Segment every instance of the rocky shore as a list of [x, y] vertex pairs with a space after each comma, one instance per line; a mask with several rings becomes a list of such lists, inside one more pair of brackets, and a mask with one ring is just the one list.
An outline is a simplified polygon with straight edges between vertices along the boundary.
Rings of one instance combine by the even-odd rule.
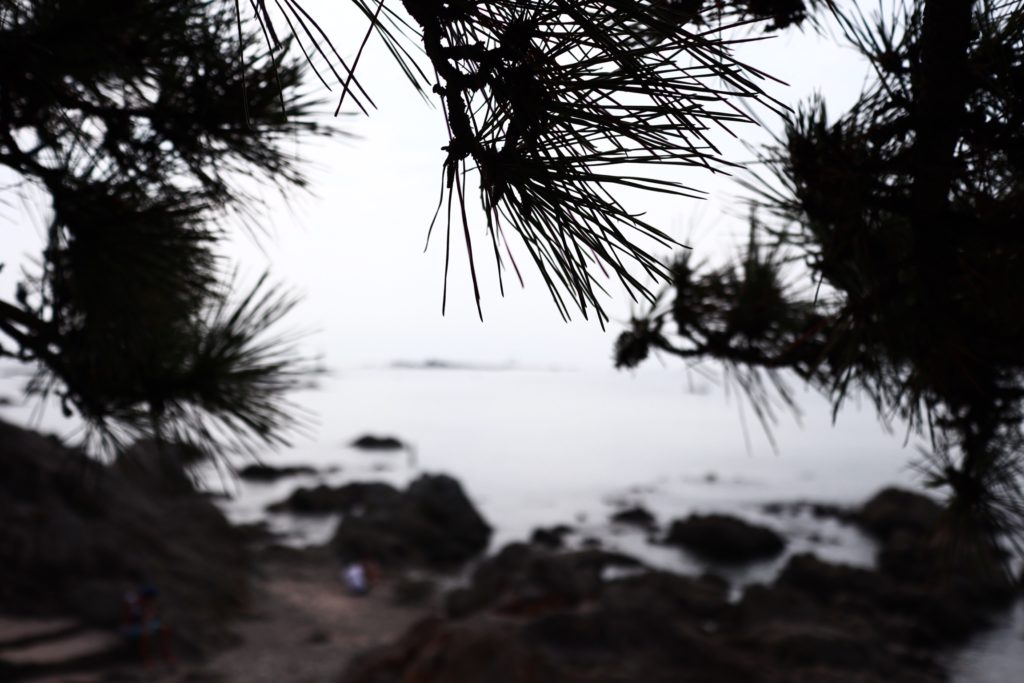
[[[448, 594], [444, 614], [421, 621], [393, 643], [361, 656], [338, 680], [342, 683], [459, 683], [484, 680], [498, 683], [670, 681], [731, 682], [926, 682], [947, 680], [942, 655], [984, 626], [1017, 595], [1017, 587], [988, 565], [951, 565], [929, 541], [941, 514], [938, 506], [920, 494], [888, 488], [858, 510], [842, 511], [845, 518], [875, 534], [880, 544], [878, 571], [827, 563], [809, 554], [794, 555], [773, 584], [750, 586], [737, 601], [730, 600], [729, 584], [714, 575], [686, 577], [648, 569], [633, 558], [601, 550], [558, 551], [539, 543], [509, 545], [478, 565], [469, 584]], [[717, 515], [673, 521], [665, 540], [727, 562], [741, 562], [781, 552], [783, 541], [772, 532], [729, 517]]]
[[[535, 683], [718, 682], [927, 683], [945, 680], [945, 654], [985, 627], [1019, 595], [1019, 585], [994, 570], [998, 562], [951, 562], [933, 542], [943, 513], [931, 499], [913, 492], [888, 488], [854, 509], [816, 503], [767, 505], [765, 513], [781, 516], [805, 511], [862, 529], [878, 543], [876, 569], [857, 568], [786, 550], [787, 538], [770, 528], [722, 514], [692, 515], [660, 523], [638, 503], [615, 513], [608, 522], [641, 530], [651, 542], [708, 560], [708, 567], [745, 565], [784, 555], [785, 565], [773, 582], [741, 591], [713, 573], [687, 577], [651, 568], [638, 559], [590, 542], [569, 542], [572, 526], [538, 528], [527, 542], [513, 543], [485, 556], [492, 530], [454, 477], [424, 474], [403, 489], [374, 481], [298, 489], [272, 508], [297, 515], [341, 515], [341, 520], [329, 544], [303, 550], [282, 548], [257, 528], [234, 528], [180, 468], [180, 452], [140, 443], [109, 465], [100, 465], [46, 437], [0, 423], [0, 680], [98, 683], [117, 680], [380, 683]], [[147, 670], [117, 636], [121, 595], [142, 581], [159, 587], [164, 618], [173, 626], [177, 665]], [[367, 598], [347, 595], [337, 574], [342, 563], [363, 560], [381, 564], [381, 580]], [[249, 473], [258, 480], [276, 479], [309, 472], [260, 468]]]

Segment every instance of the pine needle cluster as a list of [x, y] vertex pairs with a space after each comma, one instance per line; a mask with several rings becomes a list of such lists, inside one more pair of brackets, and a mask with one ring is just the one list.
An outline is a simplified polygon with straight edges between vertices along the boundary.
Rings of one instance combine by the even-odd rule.
[[216, 254], [229, 218], [256, 225], [262, 187], [297, 188], [306, 184], [293, 150], [297, 136], [332, 133], [311, 118], [312, 101], [299, 93], [304, 60], [292, 56], [287, 43], [269, 51], [260, 35], [239, 30], [235, 7], [208, 0], [0, 0], [0, 166], [11, 181], [8, 198], [22, 189], [47, 198], [45, 249], [37, 267], [28, 271], [14, 301], [0, 303], [0, 353], [37, 366], [29, 392], [54, 396], [89, 425], [88, 440], [106, 451], [132, 439], [154, 436], [188, 442], [217, 453], [285, 441], [298, 416], [283, 399], [284, 392], [302, 385], [310, 367], [287, 336], [273, 336], [272, 328], [294, 302], [264, 279], [238, 303], [231, 303], [231, 270]]
[[[792, 370], [829, 396], [837, 410], [853, 392], [868, 395], [884, 420], [895, 416], [931, 438], [925, 465], [928, 483], [950, 492], [950, 512], [961, 541], [1020, 542], [1024, 537], [1024, 317], [1024, 231], [1024, 12], [1019, 3], [955, 2], [959, 15], [930, 0], [898, 4], [891, 15], [869, 17], [857, 11], [835, 15], [845, 37], [874, 68], [875, 80], [851, 110], [831, 121], [821, 99], [815, 99], [789, 117], [784, 135], [761, 158], [768, 172], [750, 184], [764, 218], [753, 223], [751, 245], [741, 263], [721, 268], [695, 268], [686, 257], [673, 269], [673, 305], [653, 309], [619, 340], [618, 363], [634, 366], [653, 348], [688, 358], [716, 358], [740, 369], [747, 382], [759, 387], [778, 370]], [[765, 394], [755, 394], [755, 405], [766, 405]]]

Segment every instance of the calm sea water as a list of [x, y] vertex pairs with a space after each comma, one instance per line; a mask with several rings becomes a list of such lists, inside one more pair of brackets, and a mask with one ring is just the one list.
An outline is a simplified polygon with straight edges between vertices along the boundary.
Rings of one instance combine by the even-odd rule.
[[[228, 509], [240, 519], [262, 517], [265, 505], [299, 484], [321, 479], [332, 483], [371, 478], [402, 484], [422, 471], [453, 473], [496, 528], [495, 544], [522, 537], [539, 524], [573, 523], [585, 532], [600, 533], [614, 505], [640, 501], [666, 520], [693, 510], [728, 509], [759, 517], [762, 503], [802, 499], [856, 504], [889, 483], [911, 484], [915, 478], [907, 464], [918, 456], [913, 439], [908, 444], [903, 431], [885, 431], [869, 408], [849, 407], [833, 427], [829, 405], [816, 394], [800, 392], [801, 418], [782, 412], [772, 431], [774, 448], [748, 405], [722, 388], [680, 372], [658, 371], [636, 373], [504, 370], [370, 369], [342, 373], [302, 400], [319, 417], [318, 435], [288, 451], [266, 456], [267, 463], [307, 463], [332, 473], [265, 486], [236, 483], [238, 496]], [[363, 433], [397, 436], [411, 445], [413, 453], [366, 453], [347, 446]]]

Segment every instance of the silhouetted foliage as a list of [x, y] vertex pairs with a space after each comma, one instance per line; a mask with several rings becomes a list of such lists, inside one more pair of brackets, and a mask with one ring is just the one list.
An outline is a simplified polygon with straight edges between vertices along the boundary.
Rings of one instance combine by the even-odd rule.
[[[730, 167], [712, 141], [718, 129], [754, 121], [739, 101], [771, 103], [761, 88], [767, 75], [732, 58], [733, 42], [750, 38], [727, 29], [743, 22], [772, 18], [779, 26], [798, 21], [804, 6], [801, 0], [730, 4], [718, 7], [695, 0], [456, 0], [401, 0], [405, 13], [396, 12], [396, 1], [353, 0], [379, 34], [415, 86], [438, 96], [451, 139], [445, 149], [438, 214], [445, 212], [446, 273], [453, 229], [462, 233], [467, 249], [478, 309], [480, 293], [467, 197], [478, 188], [499, 281], [509, 265], [522, 278], [508, 239], [517, 234], [565, 318], [575, 309], [606, 321], [602, 305], [606, 280], [618, 280], [631, 294], [649, 297], [649, 275], [664, 276], [663, 266], [649, 254], [650, 245], [672, 243], [664, 232], [618, 202], [612, 192], [625, 187], [684, 195], [696, 193], [658, 168], [695, 165], [718, 173]], [[363, 110], [373, 103], [354, 74], [360, 51], [351, 65], [342, 60], [324, 32], [296, 0], [256, 3], [256, 15], [271, 37], [286, 29], [304, 43], [312, 65], [326, 62], [342, 90], [338, 105], [350, 95]], [[408, 46], [420, 39], [433, 75], [428, 77]], [[327, 68], [316, 71], [327, 86]]]
[[294, 302], [263, 279], [237, 303], [230, 300], [231, 274], [215, 252], [227, 218], [256, 219], [262, 184], [301, 188], [306, 181], [283, 144], [305, 134], [330, 132], [309, 117], [311, 101], [298, 94], [303, 60], [291, 58], [287, 43], [269, 53], [261, 36], [241, 30], [233, 5], [211, 0], [0, 0], [0, 160], [11, 197], [19, 188], [49, 197], [45, 252], [19, 288], [16, 302], [0, 302], [1, 354], [38, 365], [29, 391], [59, 397], [66, 412], [77, 411], [91, 427], [90, 437], [105, 447], [148, 435], [188, 442], [216, 451], [284, 441], [297, 416], [282, 395], [301, 384], [309, 368], [286, 337], [266, 335]]
[[517, 233], [565, 317], [573, 307], [606, 321], [600, 300], [604, 287], [594, 268], [648, 299], [648, 275], [665, 275], [643, 240], [669, 244], [668, 236], [619, 203], [610, 191], [623, 186], [684, 195], [695, 191], [648, 168], [670, 166], [728, 167], [711, 140], [712, 129], [753, 121], [738, 101], [771, 103], [760, 89], [766, 75], [732, 59], [729, 26], [769, 18], [780, 27], [804, 17], [802, 0], [740, 2], [712, 7], [697, 0], [498, 0], [403, 0], [402, 7], [352, 0], [370, 26], [350, 64], [299, 0], [199, 0], [0, 0], [0, 163], [21, 182], [48, 194], [52, 209], [41, 267], [25, 279], [15, 302], [0, 302], [0, 328], [8, 340], [1, 353], [39, 364], [30, 392], [59, 395], [66, 411], [80, 412], [103, 444], [153, 435], [221, 447], [280, 441], [292, 417], [279, 396], [300, 384], [304, 368], [286, 338], [257, 339], [287, 311], [292, 301], [261, 284], [233, 309], [228, 304], [229, 283], [215, 251], [226, 216], [253, 222], [259, 198], [250, 179], [300, 187], [305, 180], [279, 142], [292, 136], [324, 130], [309, 118], [309, 101], [296, 94], [305, 65], [327, 88], [339, 87], [338, 111], [347, 99], [365, 113], [376, 106], [355, 72], [369, 37], [381, 38], [414, 88], [438, 96], [449, 130], [438, 211], [447, 204], [447, 251], [453, 223], [462, 225], [479, 308], [479, 290], [466, 199], [475, 175], [499, 276], [509, 264], [520, 274], [505, 237]]
[[850, 111], [830, 122], [823, 101], [814, 99], [788, 118], [784, 136], [762, 156], [770, 175], [752, 185], [764, 220], [752, 220], [750, 245], [740, 262], [717, 268], [699, 265], [687, 254], [672, 266], [671, 303], [654, 307], [618, 340], [618, 365], [633, 367], [653, 348], [682, 357], [720, 359], [752, 394], [753, 404], [769, 418], [773, 382], [785, 401], [791, 399], [778, 371], [791, 370], [832, 398], [836, 411], [854, 390], [869, 395], [882, 418], [897, 416], [930, 436], [932, 447], [925, 466], [929, 484], [950, 490], [949, 526], [958, 542], [1024, 538], [1022, 398], [1024, 394], [1024, 154], [1024, 11], [1019, 3], [923, 1], [897, 4], [892, 16], [869, 18], [858, 12], [835, 14], [845, 36], [870, 63], [877, 76]]

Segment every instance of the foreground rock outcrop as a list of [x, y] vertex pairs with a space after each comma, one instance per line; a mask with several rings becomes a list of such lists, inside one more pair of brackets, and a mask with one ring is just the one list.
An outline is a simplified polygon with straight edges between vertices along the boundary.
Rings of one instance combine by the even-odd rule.
[[[477, 683], [675, 683], [681, 681], [707, 683], [934, 683], [946, 680], [941, 654], [988, 624], [991, 614], [1008, 604], [1020, 587], [966, 565], [948, 565], [934, 552], [916, 557], [925, 571], [910, 574], [883, 566], [877, 571], [829, 563], [807, 554], [792, 556], [774, 583], [749, 587], [739, 602], [730, 602], [728, 583], [713, 576], [685, 577], [648, 569], [632, 558], [600, 550], [562, 552], [535, 544], [511, 544], [478, 566], [468, 585], [447, 595], [447, 618], [427, 618], [392, 644], [366, 652], [340, 678], [339, 683]], [[903, 522], [895, 509], [887, 511], [882, 554], [912, 527], [926, 540], [935, 528], [918, 527], [929, 514], [925, 502], [913, 501]], [[755, 549], [768, 548], [767, 536], [755, 533]]]
[[0, 604], [7, 615], [65, 615], [108, 630], [117, 626], [123, 593], [144, 583], [158, 588], [165, 621], [172, 626], [181, 650], [206, 651], [229, 641], [225, 623], [246, 600], [250, 563], [245, 541], [207, 497], [196, 491], [173, 449], [158, 449], [152, 444], [139, 444], [111, 465], [103, 465], [53, 439], [0, 422]]

